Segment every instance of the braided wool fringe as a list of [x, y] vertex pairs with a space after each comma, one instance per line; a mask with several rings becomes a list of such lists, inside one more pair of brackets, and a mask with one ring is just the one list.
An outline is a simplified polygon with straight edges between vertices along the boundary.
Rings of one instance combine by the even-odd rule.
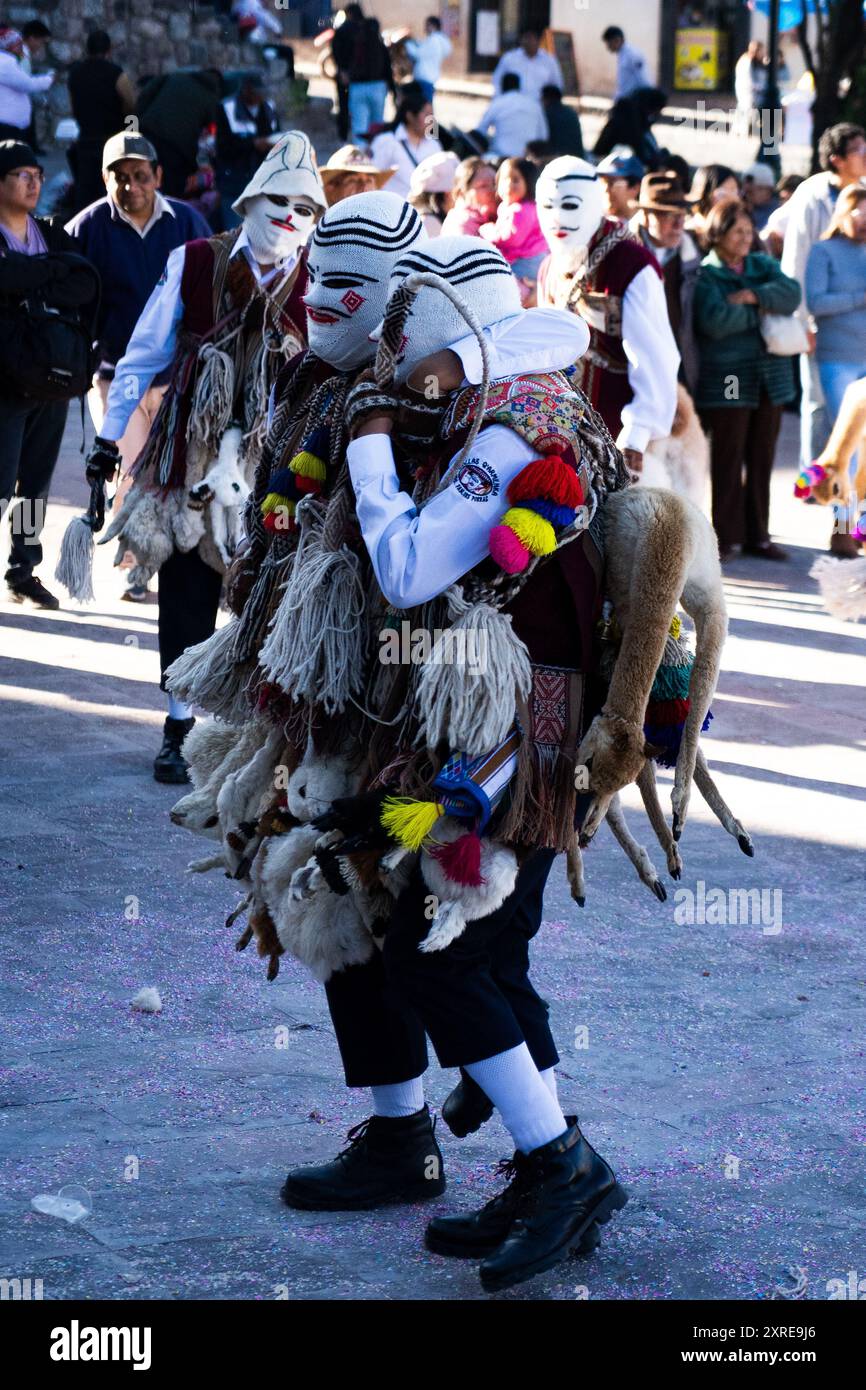
[[[424, 740], [431, 751], [444, 739], [451, 750], [458, 750], [472, 757], [483, 755], [505, 738], [514, 722], [518, 701], [529, 697], [533, 677], [527, 648], [514, 632], [510, 617], [484, 602], [468, 603], [456, 586], [449, 591], [449, 613], [454, 623], [440, 637], [422, 668], [416, 697], [420, 720], [417, 742]], [[475, 648], [468, 651], [470, 632]]]
[[364, 685], [364, 616], [365, 598], [360, 559], [345, 546], [329, 550], [322, 544], [323, 524], [320, 507], [307, 498], [297, 507], [301, 536], [291, 573], [258, 659], [266, 679], [291, 698], [321, 705], [327, 714], [340, 713]]
[[235, 373], [233, 360], [227, 352], [211, 343], [205, 343], [198, 354], [199, 368], [191, 405], [187, 435], [189, 442], [200, 442], [205, 448], [217, 452], [221, 438], [231, 419], [234, 395]]
[[[245, 689], [248, 673], [236, 664], [234, 652], [237, 633], [237, 622], [232, 620], [216, 630], [209, 638], [186, 649], [169, 667], [166, 673], [166, 688], [175, 697], [224, 718], [228, 718], [227, 710], [235, 710], [238, 698]], [[240, 707], [245, 714], [250, 713], [243, 703]]]

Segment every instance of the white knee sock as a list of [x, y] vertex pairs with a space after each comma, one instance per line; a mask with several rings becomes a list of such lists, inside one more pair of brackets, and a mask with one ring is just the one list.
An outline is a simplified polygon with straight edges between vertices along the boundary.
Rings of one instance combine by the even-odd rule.
[[424, 1105], [423, 1077], [419, 1076], [405, 1082], [371, 1087], [374, 1114], [379, 1117], [390, 1118], [406, 1117], [417, 1113]]
[[177, 699], [169, 693], [168, 698], [168, 709], [169, 717], [178, 720], [185, 720], [191, 718], [193, 713], [191, 707], [183, 701]]
[[463, 1066], [467, 1072], [485, 1092], [498, 1111], [518, 1150], [527, 1153], [561, 1136], [567, 1129], [566, 1122], [555, 1096], [535, 1066], [526, 1044], [522, 1044], [482, 1061]]
[[552, 1066], [540, 1072], [541, 1078], [550, 1091], [554, 1099], [558, 1100], [558, 1092], [554, 1066]]

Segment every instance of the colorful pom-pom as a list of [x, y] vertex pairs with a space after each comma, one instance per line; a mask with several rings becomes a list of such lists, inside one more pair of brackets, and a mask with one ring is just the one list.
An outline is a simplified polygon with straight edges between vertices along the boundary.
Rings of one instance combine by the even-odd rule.
[[320, 494], [323, 490], [323, 483], [319, 479], [299, 474], [296, 479], [296, 486], [299, 494], [303, 495], [314, 494]]
[[295, 488], [295, 476], [288, 467], [283, 467], [272, 475], [268, 483], [268, 493], [277, 493], [281, 495], [292, 496]]
[[295, 529], [295, 502], [283, 497], [277, 497], [273, 505], [265, 513], [265, 504], [271, 500], [270, 495], [261, 506], [264, 516], [263, 522], [265, 529], [272, 533], [280, 531], [289, 531]]
[[444, 813], [444, 808], [438, 803], [421, 801], [405, 797], [386, 797], [382, 804], [380, 823], [390, 837], [407, 850], [418, 851], [432, 830], [436, 822]]
[[814, 462], [800, 472], [795, 482], [794, 490], [795, 496], [802, 498], [809, 496], [816, 486], [826, 478], [827, 472], [826, 467]]
[[558, 455], [549, 455], [529, 463], [510, 483], [507, 490], [508, 499], [514, 503], [540, 497], [545, 498], [558, 504], [576, 509], [584, 500], [581, 486], [577, 475]]
[[651, 700], [647, 705], [646, 721], [655, 725], [665, 725], [684, 724], [690, 708], [690, 698], [675, 698], [662, 700]]
[[682, 629], [682, 621], [679, 615], [675, 614], [671, 622], [669, 629], [669, 635], [675, 639], [680, 639]]
[[289, 466], [292, 472], [298, 477], [310, 478], [321, 482], [325, 481], [327, 474], [326, 464], [321, 458], [308, 450], [304, 449], [292, 458]]
[[494, 561], [508, 574], [521, 573], [528, 565], [531, 557], [528, 549], [512, 530], [507, 525], [498, 525], [490, 531], [489, 544], [490, 554]]
[[430, 849], [431, 856], [437, 860], [447, 878], [455, 883], [476, 888], [486, 882], [481, 872], [481, 841], [473, 830], [450, 843], [437, 845]]
[[538, 556], [552, 553], [556, 548], [556, 537], [552, 525], [542, 517], [526, 508], [520, 507], [510, 507], [502, 519], [502, 524], [510, 528], [531, 553]]
[[327, 459], [330, 452], [330, 431], [328, 426], [317, 426], [303, 442], [302, 449], [316, 456], [320, 459]]
[[575, 518], [575, 510], [544, 498], [534, 498], [522, 501], [522, 506], [535, 512], [555, 527], [560, 529], [571, 525]]

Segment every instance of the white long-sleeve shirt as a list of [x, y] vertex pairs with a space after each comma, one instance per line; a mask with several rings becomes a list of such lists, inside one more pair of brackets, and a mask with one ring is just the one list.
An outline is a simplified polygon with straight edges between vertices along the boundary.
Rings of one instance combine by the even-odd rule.
[[0, 52], [0, 123], [13, 126], [25, 131], [30, 124], [32, 112], [31, 93], [46, 91], [52, 84], [54, 77], [50, 74], [31, 76], [11, 53]]
[[540, 101], [519, 91], [508, 91], [494, 98], [480, 119], [476, 128], [485, 135], [493, 127], [492, 152], [501, 157], [523, 156], [529, 141], [547, 141], [549, 137], [547, 122]]
[[615, 443], [620, 450], [632, 449], [642, 453], [651, 439], [665, 438], [670, 434], [677, 403], [676, 386], [680, 357], [670, 325], [662, 278], [652, 266], [645, 266], [629, 284], [623, 297], [622, 316], [623, 347], [628, 363], [628, 379], [634, 397], [621, 411], [622, 428]]
[[632, 45], [624, 42], [617, 53], [617, 76], [614, 101], [631, 94], [638, 89], [651, 85], [644, 55]]
[[385, 131], [375, 137], [371, 145], [372, 160], [379, 169], [395, 168], [395, 172], [384, 186], [384, 190], [399, 194], [403, 199], [408, 197], [412, 175], [419, 164], [428, 157], [443, 152], [439, 141], [431, 136], [425, 136], [416, 144], [411, 141], [405, 126], [401, 124], [393, 131]]
[[408, 39], [404, 45], [414, 65], [413, 76], [416, 80], [427, 82], [434, 86], [439, 80], [442, 64], [452, 51], [451, 41], [446, 35], [437, 30], [420, 40]]
[[558, 59], [552, 54], [540, 48], [532, 58], [528, 56], [521, 46], [505, 53], [501, 58], [493, 74], [494, 95], [500, 95], [502, 91], [502, 78], [507, 73], [516, 73], [520, 79], [520, 92], [540, 100], [542, 88], [547, 85], [554, 85], [564, 90], [563, 76]]
[[[784, 236], [781, 268], [784, 273], [797, 281], [804, 291], [807, 261], [812, 247], [827, 229], [833, 215], [839, 190], [838, 180], [831, 174], [826, 172], [811, 176], [798, 186], [789, 200], [777, 211], [785, 215], [777, 218], [773, 213], [768, 221], [767, 230], [782, 231]], [[804, 293], [795, 315], [808, 327], [811, 321]]]
[[[676, 408], [676, 384], [680, 358], [669, 320], [663, 282], [653, 266], [645, 266], [627, 286], [622, 302], [622, 340], [633, 398], [621, 411], [621, 428], [615, 442], [620, 450], [632, 449], [642, 453], [651, 439], [666, 438], [670, 433]], [[551, 274], [546, 279], [548, 297], [551, 291]], [[604, 330], [603, 320], [592, 326]]]
[[[132, 414], [154, 378], [170, 366], [175, 356], [178, 328], [185, 310], [180, 293], [187, 247], [182, 246], [170, 251], [164, 272], [151, 294], [139, 318], [125, 354], [117, 364], [107, 399], [105, 416], [100, 433], [102, 438], [115, 441], [121, 438]], [[290, 273], [297, 261], [297, 256], [288, 264], [263, 272], [250, 252], [246, 232], [242, 230], [230, 255], [244, 254], [256, 278], [261, 284], [270, 284]]]
[[[419, 512], [410, 496], [401, 490], [388, 434], [366, 435], [350, 443], [347, 452], [350, 475], [356, 496], [358, 522], [380, 587], [389, 604], [405, 609], [436, 596], [483, 560], [489, 552], [489, 533], [508, 509], [507, 486], [538, 454], [519, 434], [501, 424], [482, 428], [454, 482]], [[587, 347], [589, 333], [582, 321], [562, 310], [536, 309], [512, 317], [484, 331], [489, 345], [491, 379], [527, 371], [544, 372], [572, 365]], [[477, 383], [481, 376], [480, 350], [473, 335], [450, 346], [461, 359], [466, 382]]]

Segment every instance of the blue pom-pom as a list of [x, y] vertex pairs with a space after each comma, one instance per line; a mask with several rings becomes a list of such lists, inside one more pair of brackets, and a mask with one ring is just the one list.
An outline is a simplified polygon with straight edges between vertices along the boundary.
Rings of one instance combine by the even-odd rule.
[[556, 503], [544, 498], [536, 498], [528, 500], [521, 500], [520, 505], [533, 511], [545, 519], [556, 528], [562, 528], [573, 523], [575, 515], [574, 509]]
[[310, 435], [305, 438], [302, 445], [302, 451], [310, 453], [325, 461], [329, 459], [330, 445], [330, 432], [328, 426], [319, 426], [312, 431]]
[[293, 500], [298, 500], [302, 494], [298, 490], [296, 477], [289, 467], [278, 470], [268, 481], [268, 493], [275, 493]]

